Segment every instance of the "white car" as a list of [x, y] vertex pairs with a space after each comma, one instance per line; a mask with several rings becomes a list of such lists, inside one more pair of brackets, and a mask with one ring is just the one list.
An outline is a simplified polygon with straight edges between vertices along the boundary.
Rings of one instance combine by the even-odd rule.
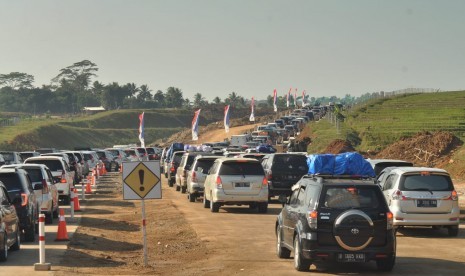
[[393, 226], [397, 228], [405, 226], [431, 226], [435, 228], [447, 227], [449, 236], [457, 236], [460, 222], [460, 210], [458, 202], [458, 195], [449, 174], [444, 170], [435, 168], [417, 167], [388, 167], [379, 174], [377, 183], [382, 189], [390, 209], [394, 216]]
[[56, 184], [55, 185], [58, 191], [59, 197], [63, 202], [63, 204], [69, 204], [71, 199], [71, 188], [74, 188], [73, 181], [73, 175], [68, 165], [63, 158], [56, 156], [40, 156], [36, 157], [32, 157], [25, 160], [24, 164], [42, 164], [47, 166], [50, 170]]
[[216, 159], [220, 158], [220, 156], [206, 156], [198, 155], [195, 159], [188, 173], [187, 178], [187, 189], [188, 197], [190, 202], [195, 202], [197, 197], [202, 196], [204, 191], [204, 183], [209, 171], [213, 164]]
[[96, 152], [94, 151], [83, 151], [81, 152], [84, 156], [84, 161], [87, 162], [90, 171], [91, 171], [96, 167], [99, 162], [99, 158]]
[[[54, 180], [51, 172], [48, 167], [42, 164], [16, 164], [14, 165], [6, 165], [1, 168], [19, 168], [25, 170], [28, 174], [31, 180], [32, 185], [35, 193], [38, 205], [38, 209], [41, 213], [45, 214], [46, 218], [45, 222], [48, 224], [52, 224], [54, 218], [58, 218], [58, 212], [59, 204], [58, 191]], [[40, 184], [41, 188], [37, 186]]]
[[258, 207], [259, 213], [266, 213], [268, 206], [268, 182], [265, 176], [264, 170], [259, 161], [255, 159], [245, 158], [220, 158], [216, 159], [206, 178], [204, 186], [204, 208], [210, 207], [212, 212], [218, 212], [220, 207], [226, 205], [248, 205], [252, 208]]

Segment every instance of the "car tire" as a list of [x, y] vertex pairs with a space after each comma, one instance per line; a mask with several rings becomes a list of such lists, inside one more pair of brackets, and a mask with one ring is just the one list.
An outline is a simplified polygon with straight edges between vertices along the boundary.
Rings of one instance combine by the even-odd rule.
[[59, 208], [57, 205], [57, 207], [53, 212], [53, 218], [59, 218]]
[[45, 224], [49, 225], [52, 224], [53, 224], [53, 213], [52, 211], [50, 212], [45, 214]]
[[210, 208], [211, 212], [215, 213], [219, 212], [220, 204], [221, 203], [215, 202], [211, 202], [210, 204]]
[[276, 231], [277, 239], [277, 245], [276, 252], [278, 257], [282, 259], [287, 259], [290, 257], [291, 251], [288, 249], [282, 246], [282, 232], [278, 224]]
[[31, 223], [28, 228], [27, 227], [24, 231], [24, 237], [26, 242], [34, 242], [35, 238], [35, 224], [33, 223]]
[[189, 194], [189, 202], [195, 202], [196, 200], [196, 195], [194, 194]]
[[181, 189], [181, 187], [177, 185], [176, 185], [175, 189], [177, 190], [175, 191], [180, 191]]
[[249, 209], [254, 210], [252, 209], [256, 209], [258, 205], [257, 204], [256, 202], [249, 204]]
[[209, 208], [210, 206], [210, 201], [206, 199], [206, 197], [204, 193], [203, 200], [203, 207], [205, 208]]
[[181, 193], [186, 193], [186, 187], [181, 187]]
[[261, 213], [267, 213], [268, 205], [268, 203], [266, 202], [262, 202], [258, 203], [258, 212]]
[[16, 251], [20, 249], [21, 245], [21, 234], [19, 228], [19, 224], [17, 227], [16, 239], [15, 243], [9, 248], [13, 251]]
[[454, 237], [458, 236], [459, 229], [458, 225], [453, 225], [455, 226], [449, 226], [448, 229], [448, 235], [452, 237]]
[[168, 178], [168, 185], [169, 187], [173, 187], [173, 183], [170, 178], [169, 180]]
[[308, 271], [311, 264], [311, 261], [304, 258], [303, 258], [301, 250], [301, 246], [300, 241], [298, 236], [297, 234], [294, 238], [294, 268], [298, 271]]
[[392, 270], [395, 264], [395, 258], [396, 258], [395, 254], [394, 254], [389, 257], [385, 259], [377, 260], [376, 261], [378, 271], [388, 272]]
[[7, 236], [8, 235], [4, 234], [3, 241], [3, 243], [0, 249], [0, 261], [3, 262], [7, 260], [8, 256], [8, 249], [7, 240]]

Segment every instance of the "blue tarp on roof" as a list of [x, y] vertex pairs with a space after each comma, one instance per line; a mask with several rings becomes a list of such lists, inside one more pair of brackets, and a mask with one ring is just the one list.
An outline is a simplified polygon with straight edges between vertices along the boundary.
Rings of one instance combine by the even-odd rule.
[[374, 177], [375, 173], [372, 167], [369, 162], [364, 159], [360, 154], [355, 152], [349, 153], [343, 153], [336, 155], [328, 154], [324, 154], [310, 155], [307, 160], [309, 168], [309, 174], [319, 174], [342, 175], [354, 175]]

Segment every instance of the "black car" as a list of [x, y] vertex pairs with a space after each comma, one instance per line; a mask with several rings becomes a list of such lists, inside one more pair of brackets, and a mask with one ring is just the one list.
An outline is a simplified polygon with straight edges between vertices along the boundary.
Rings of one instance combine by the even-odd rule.
[[393, 227], [393, 216], [379, 187], [370, 180], [351, 176], [328, 176], [306, 175], [292, 188], [292, 194], [285, 204], [276, 221], [277, 252], [278, 258], [289, 258], [291, 251], [294, 251], [294, 266], [297, 271], [307, 271], [313, 262], [367, 262], [372, 260], [376, 261], [378, 270], [389, 271], [394, 267], [396, 255], [396, 242], [395, 231]]
[[269, 187], [269, 197], [283, 195], [287, 196], [291, 194], [291, 187], [300, 180], [302, 176], [308, 173], [307, 157], [301, 154], [285, 153], [276, 153], [264, 156], [261, 163], [264, 168]]
[[38, 206], [29, 175], [25, 170], [17, 168], [0, 168], [0, 180], [6, 187], [8, 194], [14, 205], [19, 219], [21, 232], [24, 232], [25, 241], [30, 242], [34, 241], [36, 232], [38, 229], [38, 215], [39, 213]]
[[15, 207], [10, 198], [7, 190], [4, 184], [0, 182], [0, 225], [3, 227], [0, 227], [0, 261], [6, 261], [8, 257], [8, 249], [16, 251], [20, 249], [20, 234], [19, 219]]

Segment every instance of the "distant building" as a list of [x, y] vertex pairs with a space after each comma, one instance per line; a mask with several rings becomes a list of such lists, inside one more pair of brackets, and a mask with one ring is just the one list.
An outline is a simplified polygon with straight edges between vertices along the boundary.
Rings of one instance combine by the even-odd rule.
[[86, 114], [93, 114], [107, 110], [102, 106], [98, 106], [100, 107], [84, 107], [83, 110]]

